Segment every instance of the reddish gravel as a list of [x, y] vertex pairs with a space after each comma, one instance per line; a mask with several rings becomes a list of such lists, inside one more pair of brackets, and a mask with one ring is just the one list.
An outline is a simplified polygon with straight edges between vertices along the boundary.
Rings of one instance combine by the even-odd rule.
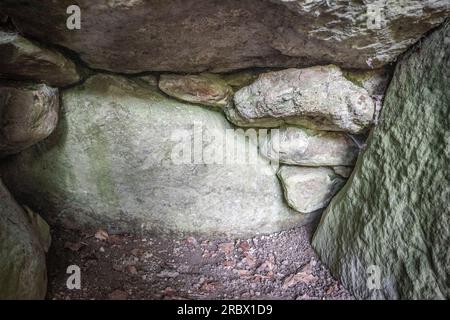
[[[274, 234], [241, 240], [196, 238], [191, 236], [180, 239], [170, 239], [158, 237], [129, 235], [109, 235], [105, 232], [78, 233], [71, 230], [53, 230], [53, 243], [49, 256], [49, 284], [48, 299], [352, 299], [351, 295], [332, 277], [326, 267], [320, 262], [310, 246], [311, 225]], [[68, 290], [65, 282], [69, 276], [66, 272], [67, 267], [74, 264], [81, 268], [81, 290]]]

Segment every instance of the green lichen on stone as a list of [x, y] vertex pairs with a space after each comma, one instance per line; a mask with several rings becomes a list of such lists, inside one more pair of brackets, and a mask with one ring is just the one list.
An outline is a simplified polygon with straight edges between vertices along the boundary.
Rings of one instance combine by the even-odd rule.
[[[450, 198], [448, 163], [450, 159], [448, 134], [450, 126], [449, 108], [450, 102], [449, 89], [450, 48], [445, 39], [450, 29], [448, 22], [422, 42], [420, 51], [415, 46], [401, 59], [397, 66], [386, 96], [379, 124], [370, 134], [366, 151], [359, 157], [354, 172], [345, 186], [333, 200], [325, 212], [313, 239], [313, 246], [322, 260], [352, 293], [359, 299], [450, 299], [450, 213], [448, 205]], [[374, 265], [380, 272], [380, 287], [371, 287], [373, 277], [368, 274]]]
[[366, 71], [354, 72], [349, 71], [345, 71], [343, 74], [345, 78], [353, 83], [358, 86], [363, 87], [365, 81], [366, 81], [373, 75], [374, 71], [370, 70]]

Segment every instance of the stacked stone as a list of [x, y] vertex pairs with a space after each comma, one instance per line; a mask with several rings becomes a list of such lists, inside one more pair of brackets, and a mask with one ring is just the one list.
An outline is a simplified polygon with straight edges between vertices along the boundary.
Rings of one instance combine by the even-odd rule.
[[321, 259], [344, 285], [357, 299], [450, 299], [450, 233], [449, 186], [450, 136], [449, 132], [450, 116], [449, 74], [450, 64], [450, 20], [404, 54], [399, 60], [384, 100], [382, 119], [372, 132], [366, 149], [359, 159], [349, 182], [327, 208], [315, 233], [312, 244]]
[[192, 75], [162, 75], [159, 82], [160, 89], [170, 96], [186, 101], [222, 109], [229, 121], [238, 127], [249, 128], [266, 128], [270, 130], [267, 137], [259, 137], [259, 153], [273, 163], [280, 164], [277, 174], [281, 182], [286, 200], [289, 206], [300, 213], [309, 214], [324, 208], [349, 177], [360, 150], [363, 146], [361, 140], [373, 122], [376, 114], [376, 102], [384, 92], [388, 79], [388, 73], [385, 69], [362, 72], [345, 72], [333, 65], [299, 69], [288, 69], [280, 71], [263, 73], [258, 76], [250, 72], [224, 76], [208, 74]]
[[[240, 72], [224, 75], [206, 73], [191, 75], [162, 74], [159, 78], [154, 76], [125, 77], [99, 74], [90, 77], [84, 84], [73, 86], [82, 80], [75, 64], [58, 52], [38, 45], [13, 32], [0, 32], [0, 116], [0, 150], [2, 178], [18, 200], [56, 219], [56, 223], [70, 221], [80, 227], [104, 227], [130, 231], [140, 226], [146, 230], [177, 231], [247, 235], [279, 231], [306, 222], [328, 203], [345, 182], [358, 155], [357, 135], [365, 132], [373, 121], [375, 105], [368, 91], [386, 81], [387, 74], [371, 70], [361, 75], [351, 74], [362, 86], [355, 85], [338, 67], [330, 66], [286, 70], [261, 74], [254, 72]], [[263, 139], [259, 135], [256, 145], [258, 152], [256, 165], [227, 163], [221, 164], [192, 163], [176, 166], [169, 157], [175, 146], [170, 135], [177, 130], [187, 130], [199, 122], [204, 130], [203, 148], [220, 147], [220, 142], [211, 138], [208, 134], [218, 134], [219, 140], [226, 137], [226, 131], [231, 129], [268, 129], [270, 134]], [[26, 295], [20, 287], [11, 287], [1, 293], [2, 297], [42, 298], [45, 291], [45, 280], [41, 275], [46, 263], [40, 258], [38, 267], [31, 263], [23, 272], [27, 275], [40, 274], [34, 278], [37, 289]], [[2, 261], [19, 265], [27, 259], [36, 259], [40, 255], [29, 256], [30, 250], [23, 250], [25, 256], [11, 261], [11, 241], [2, 241]], [[28, 209], [22, 209], [11, 212], [26, 216], [30, 225], [41, 225], [46, 223]], [[1, 277], [14, 279], [22, 276], [18, 273], [4, 273]], [[47, 246], [36, 244], [33, 250], [45, 251]], [[13, 229], [4, 223], [6, 236]], [[49, 238], [45, 236], [30, 235], [31, 239]], [[237, 142], [237, 148], [246, 147], [243, 141]], [[15, 203], [4, 188], [9, 202]]]

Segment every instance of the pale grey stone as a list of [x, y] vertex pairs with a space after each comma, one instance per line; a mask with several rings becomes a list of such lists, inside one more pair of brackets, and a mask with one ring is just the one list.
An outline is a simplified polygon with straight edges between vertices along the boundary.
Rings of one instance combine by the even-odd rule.
[[346, 166], [353, 165], [359, 153], [359, 149], [352, 140], [346, 134], [333, 132], [319, 131], [296, 127], [284, 127], [277, 130], [272, 130], [266, 139], [260, 139], [260, 153], [271, 160], [293, 165], [314, 166]]
[[449, 22], [408, 51], [397, 65], [386, 95], [380, 122], [369, 137], [367, 149], [359, 158], [354, 172], [344, 188], [333, 200], [323, 216], [312, 243], [320, 258], [353, 294], [357, 299], [450, 299], [450, 258], [449, 163], [450, 159], [449, 138], [450, 119], [449, 114], [450, 98], [449, 94], [450, 46], [445, 40], [450, 31]]
[[[290, 209], [284, 202], [282, 189], [276, 176], [277, 165], [272, 166], [258, 154], [257, 141], [249, 140], [254, 147], [254, 163], [238, 162], [234, 164], [219, 154], [227, 131], [233, 129], [220, 112], [168, 98], [149, 86], [122, 77], [106, 75], [97, 75], [88, 79], [84, 84], [62, 92], [62, 109], [60, 122], [54, 133], [46, 141], [11, 158], [2, 165], [1, 172], [5, 182], [19, 200], [38, 212], [44, 212], [51, 218], [54, 225], [69, 223], [76, 227], [107, 228], [128, 231], [190, 232], [208, 234], [248, 235], [273, 232], [289, 228], [307, 221], [305, 217]], [[193, 130], [203, 138], [203, 158], [188, 156], [189, 164], [184, 164], [178, 151], [185, 149], [186, 144], [191, 145]], [[238, 133], [237, 147], [242, 148], [245, 144], [244, 135]], [[215, 158], [206, 154], [214, 154], [214, 150], [218, 150]]]
[[278, 172], [278, 176], [283, 186], [285, 197], [290, 207], [299, 212], [307, 214], [326, 207], [331, 199], [344, 184], [345, 180], [335, 174], [332, 169], [324, 167], [310, 167], [288, 166], [281, 166]]

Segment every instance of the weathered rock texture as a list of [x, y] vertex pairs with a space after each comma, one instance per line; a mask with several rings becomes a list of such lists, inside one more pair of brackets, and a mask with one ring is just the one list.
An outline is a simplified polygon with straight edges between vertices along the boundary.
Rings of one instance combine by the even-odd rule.
[[353, 167], [339, 166], [335, 166], [331, 168], [333, 168], [334, 172], [342, 177], [347, 178], [352, 174], [354, 168]]
[[369, 95], [374, 96], [384, 96], [386, 90], [389, 82], [391, 78], [391, 68], [381, 68], [383, 69], [369, 70], [350, 70], [344, 71], [344, 75], [347, 79], [351, 81], [357, 85], [366, 89]]
[[7, 85], [0, 85], [0, 157], [12, 154], [17, 153], [48, 137], [57, 125], [59, 106], [59, 97], [58, 90], [44, 85], [26, 85], [11, 84]]
[[355, 133], [361, 132], [371, 124], [375, 110], [373, 101], [365, 89], [354, 84], [343, 76], [342, 72], [338, 67], [330, 65], [298, 69], [291, 69], [261, 74], [257, 80], [249, 86], [240, 89], [234, 96], [234, 103], [237, 115], [241, 118], [237, 125], [242, 122], [275, 121], [274, 126], [279, 122], [284, 122], [290, 124], [297, 124], [314, 129], [336, 131], [345, 131]]
[[310, 213], [326, 207], [331, 199], [344, 184], [346, 181], [339, 176], [330, 168], [320, 167], [315, 168], [311, 167], [282, 166], [278, 172], [278, 175], [283, 186], [285, 197], [290, 207], [301, 213]]
[[359, 153], [359, 149], [351, 139], [346, 134], [331, 132], [317, 131], [296, 127], [282, 127], [279, 131], [273, 130], [271, 135], [266, 139], [260, 139], [260, 152], [266, 157], [272, 160], [287, 164], [309, 166], [348, 166], [354, 164]]
[[160, 89], [167, 94], [183, 101], [215, 107], [225, 107], [229, 102], [233, 92], [232, 88], [223, 80], [218, 76], [211, 74], [189, 75], [164, 74], [160, 76], [159, 85]]
[[[120, 77], [103, 75], [97, 75], [87, 80], [85, 84], [63, 92], [61, 119], [57, 129], [51, 137], [42, 143], [10, 159], [1, 169], [5, 182], [19, 199], [39, 212], [46, 212], [54, 224], [60, 222], [82, 227], [97, 227], [125, 230], [184, 231], [204, 233], [253, 234], [273, 232], [291, 227], [305, 221], [304, 216], [293, 211], [285, 205], [281, 188], [275, 174], [276, 169], [258, 155], [256, 142], [249, 141], [254, 145], [255, 164], [239, 162], [234, 164], [220, 154], [226, 130], [232, 128], [220, 112], [166, 98], [152, 87]], [[236, 146], [242, 149], [246, 140], [238, 139]], [[203, 151], [204, 159], [197, 157]]]
[[24, 38], [16, 33], [3, 31], [0, 30], [0, 78], [18, 80], [30, 80], [40, 82], [44, 82], [50, 85], [62, 87], [78, 82], [81, 78], [74, 63], [66, 58], [60, 52], [43, 47]]
[[[230, 1], [214, 0], [136, 0], [132, 1], [116, 0], [80, 0], [76, 2], [81, 9], [81, 30], [70, 30], [65, 26], [69, 15], [65, 13], [68, 6], [75, 3], [71, 0], [29, 0], [25, 1], [3, 0], [0, 6], [24, 34], [34, 37], [42, 41], [64, 46], [80, 54], [81, 58], [92, 67], [118, 72], [133, 73], [145, 71], [181, 71], [185, 72], [222, 71], [259, 66], [306, 66], [332, 63], [349, 68], [376, 68], [392, 61], [410, 45], [417, 41], [422, 35], [440, 23], [449, 12], [448, 0], [414, 0], [402, 2], [403, 7], [395, 0], [378, 1], [380, 15], [374, 17], [372, 1], [334, 1], [234, 0]], [[375, 20], [383, 23], [370, 24]]]
[[[333, 200], [323, 216], [313, 240], [313, 245], [323, 261], [330, 267], [332, 271], [357, 298], [420, 299], [450, 299], [450, 258], [449, 163], [450, 159], [449, 144], [450, 119], [449, 115], [450, 59], [449, 22], [409, 51], [397, 66], [386, 96], [380, 123], [371, 134], [367, 149], [358, 160], [355, 171], [344, 188]], [[371, 290], [376, 283], [376, 269], [371, 265], [378, 266], [380, 273], [380, 288]], [[372, 277], [367, 272], [375, 273]]]
[[47, 285], [47, 279], [44, 249], [29, 221], [25, 212], [15, 201], [0, 180], [0, 299], [42, 299], [45, 297]]

